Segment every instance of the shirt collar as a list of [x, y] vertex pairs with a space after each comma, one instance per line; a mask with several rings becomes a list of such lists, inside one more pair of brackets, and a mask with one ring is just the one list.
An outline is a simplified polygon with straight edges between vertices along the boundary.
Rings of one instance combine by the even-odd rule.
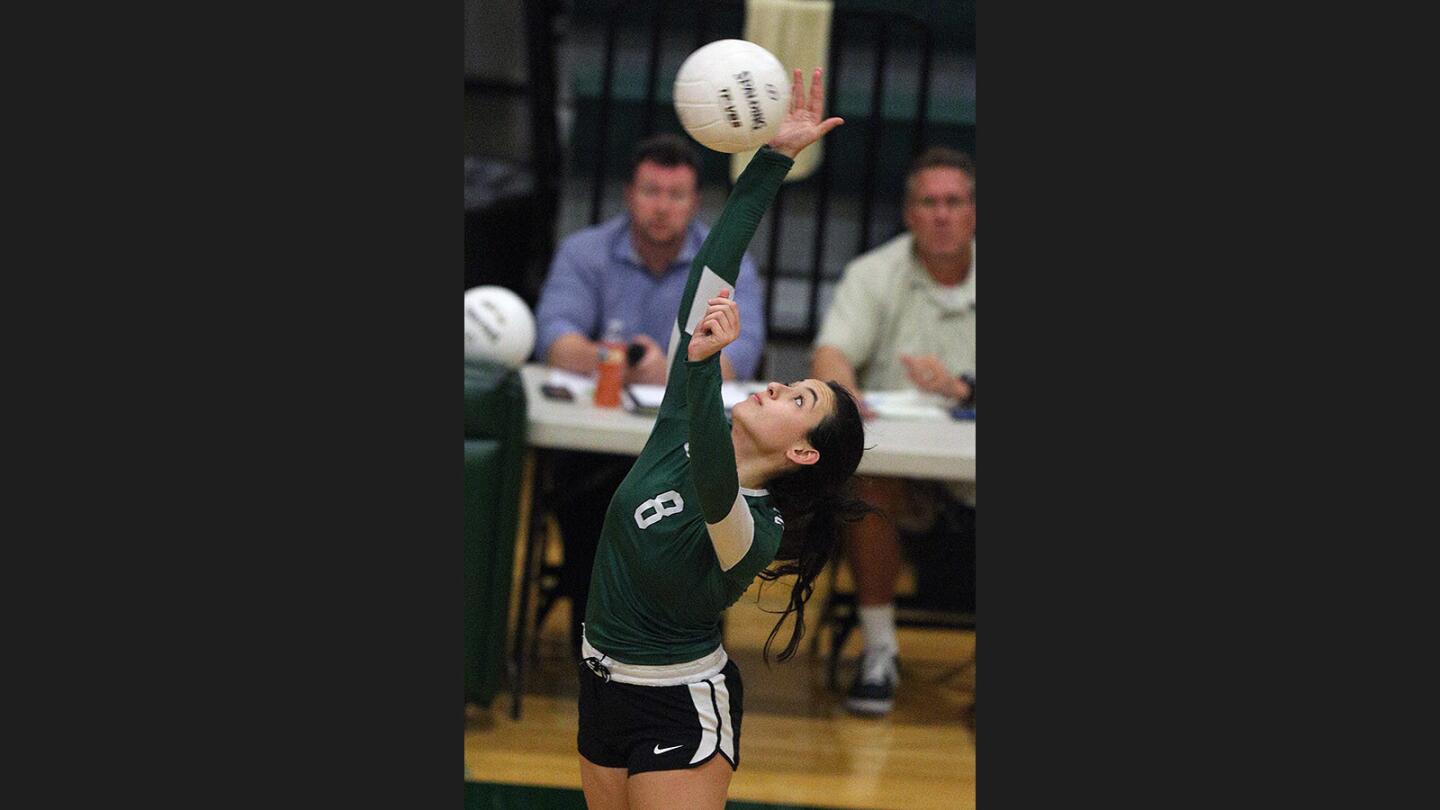
[[910, 285], [912, 289], [916, 288], [933, 292], [930, 296], [944, 312], [962, 312], [973, 307], [975, 298], [976, 258], [976, 239], [970, 242], [971, 258], [969, 269], [965, 278], [961, 283], [951, 288], [960, 291], [958, 298], [937, 295], [943, 288], [927, 272], [914, 250], [913, 235], [906, 235], [911, 240], [907, 250], [910, 272]]
[[[907, 234], [908, 243], [906, 253], [912, 278], [912, 282], [914, 286], [936, 287], [940, 286], [928, 273], [916, 252], [912, 235]], [[977, 260], [976, 251], [976, 240], [972, 239], [970, 246], [971, 258], [968, 271], [964, 280], [957, 286], [962, 289], [970, 289], [974, 287]]]

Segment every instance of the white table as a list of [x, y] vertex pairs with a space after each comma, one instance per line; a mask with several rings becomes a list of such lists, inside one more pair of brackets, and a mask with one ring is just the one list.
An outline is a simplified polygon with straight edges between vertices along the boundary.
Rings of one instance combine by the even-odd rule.
[[[511, 716], [518, 721], [526, 674], [532, 610], [545, 534], [539, 515], [545, 510], [537, 502], [537, 449], [575, 450], [639, 456], [654, 424], [654, 416], [632, 413], [620, 408], [599, 408], [586, 401], [563, 402], [546, 398], [540, 390], [551, 373], [544, 365], [528, 364], [521, 370], [527, 400], [529, 457], [522, 491], [523, 517], [520, 535], [524, 546], [517, 558], [522, 583], [516, 595], [514, 645], [510, 661], [513, 694]], [[924, 419], [910, 420], [878, 418], [866, 423], [866, 449], [858, 470], [862, 474], [954, 481], [975, 481], [975, 422], [946, 419]]]
[[[878, 418], [866, 423], [866, 449], [858, 470], [861, 474], [955, 481], [975, 481], [975, 422], [950, 420], [907, 420]], [[631, 413], [619, 408], [599, 408], [588, 402], [564, 402], [547, 399], [540, 390], [550, 371], [543, 365], [531, 364], [521, 369], [527, 397], [528, 441], [534, 447], [591, 451], [639, 456], [655, 422], [652, 416]]]

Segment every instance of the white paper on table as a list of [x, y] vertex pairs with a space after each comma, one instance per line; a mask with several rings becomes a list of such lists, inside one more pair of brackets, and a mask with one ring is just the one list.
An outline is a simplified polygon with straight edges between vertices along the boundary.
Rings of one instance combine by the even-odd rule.
[[632, 384], [625, 387], [636, 407], [642, 409], [655, 410], [659, 408], [663, 400], [665, 386], [649, 384]]
[[593, 377], [563, 370], [556, 368], [551, 368], [545, 384], [564, 387], [577, 397], [578, 401], [587, 401], [593, 394], [595, 386], [595, 381]]
[[[663, 400], [665, 386], [633, 384], [626, 387], [637, 408], [654, 410], [659, 408]], [[764, 389], [764, 384], [756, 382], [732, 382], [722, 383], [721, 390], [722, 403], [727, 412], [737, 404], [745, 399], [752, 393]]]
[[949, 419], [949, 411], [955, 404], [950, 400], [938, 394], [911, 389], [886, 391], [864, 391], [864, 401], [878, 415], [886, 418], [909, 419]]
[[728, 413], [734, 406], [754, 393], [765, 390], [766, 383], [754, 382], [737, 382], [733, 381], [722, 383], [721, 394], [725, 409]]

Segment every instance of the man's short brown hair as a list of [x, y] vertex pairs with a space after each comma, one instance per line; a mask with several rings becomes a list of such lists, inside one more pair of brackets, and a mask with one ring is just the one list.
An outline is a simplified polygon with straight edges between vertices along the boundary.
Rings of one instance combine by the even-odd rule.
[[971, 200], [975, 198], [975, 167], [973, 159], [965, 152], [942, 146], [935, 146], [927, 149], [915, 158], [906, 174], [906, 197], [907, 203], [913, 191], [913, 180], [921, 172], [930, 168], [945, 167], [961, 170], [971, 181]]
[[673, 133], [664, 133], [650, 137], [638, 143], [632, 152], [626, 182], [633, 183], [636, 171], [641, 163], [648, 161], [666, 167], [688, 165], [694, 170], [698, 186], [703, 164], [699, 153], [687, 138]]

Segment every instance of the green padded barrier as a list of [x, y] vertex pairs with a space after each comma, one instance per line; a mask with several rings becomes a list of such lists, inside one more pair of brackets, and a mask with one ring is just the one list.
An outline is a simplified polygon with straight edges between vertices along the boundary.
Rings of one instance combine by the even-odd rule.
[[523, 387], [518, 372], [495, 364], [467, 361], [464, 365], [464, 421], [466, 438], [503, 438], [514, 429], [517, 409], [520, 415], [519, 426], [523, 434], [525, 404]]
[[519, 373], [499, 365], [465, 362], [465, 417], [464, 632], [465, 700], [487, 707], [498, 692], [504, 667], [516, 534], [520, 520], [520, 491], [526, 444], [526, 412], [524, 390]]
[[500, 443], [496, 440], [467, 440], [464, 445], [465, 491], [464, 593], [465, 633], [464, 645], [465, 695], [467, 700], [486, 705], [499, 689], [498, 672], [490, 662], [503, 659], [505, 625], [508, 603], [508, 588], [504, 589], [507, 600], [497, 613], [495, 602], [497, 587], [495, 580], [501, 557], [514, 557], [498, 553], [504, 542], [495, 529], [499, 523], [495, 499], [487, 495], [501, 489], [504, 474]]

